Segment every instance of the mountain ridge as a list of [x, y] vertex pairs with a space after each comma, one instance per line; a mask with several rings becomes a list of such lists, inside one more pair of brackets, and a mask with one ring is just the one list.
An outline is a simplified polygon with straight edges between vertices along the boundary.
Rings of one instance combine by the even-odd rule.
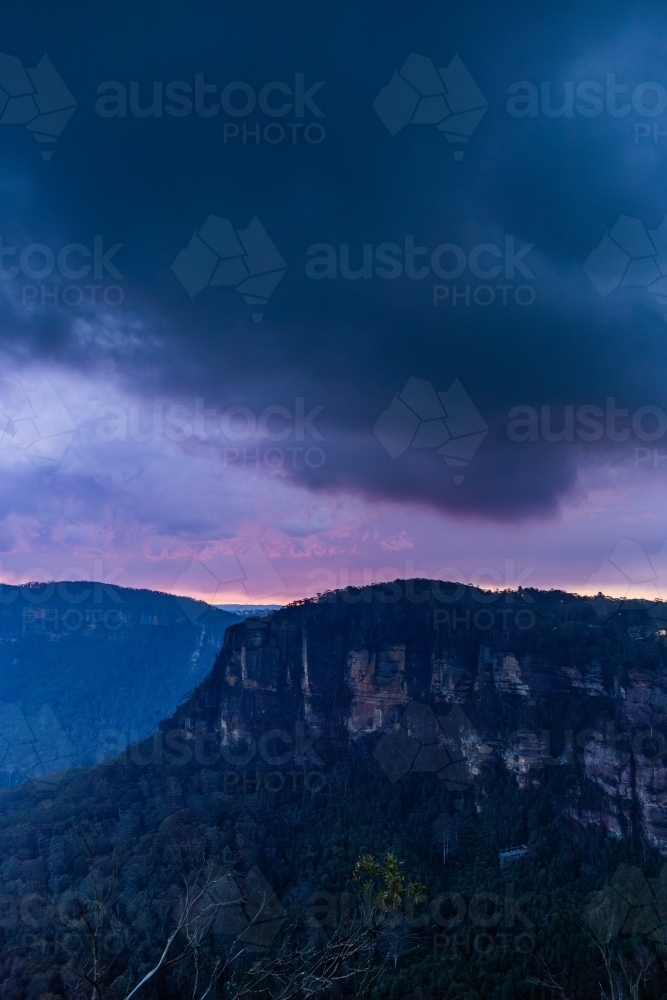
[[[571, 816], [583, 823], [598, 822], [616, 836], [629, 835], [636, 822], [651, 844], [667, 855], [667, 774], [663, 763], [667, 750], [667, 631], [663, 628], [667, 607], [651, 601], [618, 602], [605, 598], [603, 618], [599, 598], [586, 598], [556, 590], [485, 591], [437, 581], [417, 580], [336, 591], [289, 605], [262, 619], [249, 619], [230, 628], [211, 674], [175, 717], [192, 739], [194, 718], [203, 719], [223, 746], [235, 744], [247, 730], [257, 738], [288, 721], [319, 730], [335, 756], [348, 742], [404, 730], [410, 739], [424, 722], [403, 720], [407, 706], [423, 705], [440, 714], [458, 706], [469, 719], [466, 764], [473, 779], [490, 765], [506, 767], [521, 787], [539, 783], [546, 767], [583, 765], [583, 776], [605, 792], [605, 807], [595, 816], [579, 802], [566, 804]], [[437, 772], [435, 757], [427, 767]]]
[[208, 672], [222, 643], [225, 627], [241, 619], [200, 602], [156, 591], [88, 581], [56, 581], [15, 587], [0, 585], [0, 774], [9, 785], [30, 776], [43, 776], [67, 766], [87, 764], [112, 756], [126, 745], [149, 734], [159, 719], [168, 715]]

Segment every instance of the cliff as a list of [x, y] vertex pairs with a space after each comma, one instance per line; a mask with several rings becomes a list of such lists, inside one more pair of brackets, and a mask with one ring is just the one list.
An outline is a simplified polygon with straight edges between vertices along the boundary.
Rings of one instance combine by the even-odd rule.
[[617, 839], [638, 833], [667, 855], [667, 646], [662, 606], [643, 601], [605, 603], [603, 616], [599, 602], [556, 591], [523, 590], [499, 594], [432, 581], [417, 580], [326, 594], [229, 628], [212, 674], [176, 716], [188, 739], [195, 739], [197, 724], [212, 732], [230, 761], [239, 760], [250, 744], [272, 746], [272, 760], [294, 742], [296, 726], [329, 769], [352, 752], [372, 753], [380, 776], [397, 782], [409, 771], [436, 772], [453, 795], [474, 794], [478, 812], [484, 808], [483, 775], [509, 772], [521, 789], [538, 789], [553, 772], [562, 777], [562, 812], [580, 824], [600, 826]]

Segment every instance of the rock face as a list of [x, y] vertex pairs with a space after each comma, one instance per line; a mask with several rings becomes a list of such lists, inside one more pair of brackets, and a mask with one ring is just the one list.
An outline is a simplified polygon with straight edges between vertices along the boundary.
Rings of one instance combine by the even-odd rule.
[[318, 732], [318, 745], [331, 763], [354, 746], [368, 746], [386, 777], [395, 782], [409, 771], [434, 772], [452, 789], [476, 788], [485, 773], [509, 772], [523, 790], [538, 789], [556, 775], [562, 778], [563, 813], [583, 824], [596, 823], [618, 838], [637, 832], [667, 854], [667, 646], [649, 602], [626, 602], [602, 622], [593, 601], [560, 592], [519, 591], [493, 595], [471, 588], [420, 580], [332, 593], [229, 628], [212, 674], [176, 717], [191, 738], [202, 719], [223, 745], [280, 731]]

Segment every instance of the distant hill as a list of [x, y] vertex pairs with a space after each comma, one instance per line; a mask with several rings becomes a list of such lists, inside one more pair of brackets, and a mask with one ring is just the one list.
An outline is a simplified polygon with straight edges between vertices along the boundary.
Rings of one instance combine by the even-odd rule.
[[0, 587], [0, 788], [70, 766], [97, 762], [115, 755], [125, 744], [148, 735], [208, 673], [222, 645], [226, 627], [241, 620], [238, 616], [200, 602], [163, 593], [84, 582]]

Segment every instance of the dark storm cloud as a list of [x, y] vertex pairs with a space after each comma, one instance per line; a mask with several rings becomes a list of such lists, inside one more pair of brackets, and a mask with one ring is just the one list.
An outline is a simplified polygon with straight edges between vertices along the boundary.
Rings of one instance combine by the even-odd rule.
[[[504, 519], [553, 514], [576, 489], [578, 466], [594, 457], [651, 444], [651, 413], [628, 440], [616, 440], [641, 407], [666, 407], [664, 306], [643, 286], [598, 294], [581, 266], [622, 214], [656, 231], [667, 212], [661, 181], [667, 144], [667, 113], [652, 114], [661, 92], [645, 83], [667, 84], [660, 38], [666, 16], [656, 7], [630, 12], [619, 5], [577, 6], [547, 14], [528, 4], [461, 8], [426, 2], [416, 11], [394, 2], [323, 11], [303, 2], [280, 8], [263, 4], [220, 10], [219, 5], [115, 4], [113, 20], [79, 2], [62, 11], [37, 3], [29, 26], [18, 10], [7, 15], [2, 48], [31, 68], [47, 53], [78, 103], [47, 161], [24, 125], [0, 125], [4, 161], [0, 186], [3, 244], [17, 249], [1, 266], [14, 266], [29, 243], [46, 244], [55, 259], [66, 245], [83, 246], [43, 280], [38, 256], [4, 286], [2, 341], [16, 357], [57, 358], [86, 368], [112, 363], [124, 386], [145, 397], [186, 402], [197, 395], [219, 411], [238, 403], [258, 415], [269, 406], [324, 407], [315, 422], [322, 441], [305, 432], [304, 445], [321, 445], [326, 457], [320, 466], [302, 463], [290, 473], [315, 489], [348, 491]], [[457, 161], [445, 133], [432, 125], [409, 125], [392, 135], [372, 106], [412, 51], [448, 68], [457, 54], [488, 104]], [[445, 394], [458, 379], [487, 429], [468, 466], [450, 464], [433, 449], [409, 447], [392, 457], [372, 428], [413, 377]], [[253, 256], [251, 274], [283, 271], [267, 302], [248, 302], [232, 287], [205, 287], [210, 246], [179, 282], [171, 266], [211, 215], [228, 220], [229, 245], [258, 218], [279, 257]], [[538, 422], [525, 443], [508, 437], [509, 410], [530, 406]], [[101, 287], [74, 307], [61, 305], [66, 284], [89, 283]], [[578, 414], [584, 406], [600, 408], [603, 433], [591, 440]], [[524, 81], [525, 104], [526, 116], [508, 113], [509, 88]], [[89, 262], [100, 273], [80, 280], [67, 277]], [[457, 431], [447, 424], [448, 440], [476, 433], [463, 421]], [[227, 113], [211, 110], [231, 83]], [[254, 99], [257, 106], [246, 116], [234, 113]], [[629, 411], [610, 423], [609, 406]], [[564, 426], [566, 441], [546, 440]], [[105, 264], [104, 251], [121, 244]]]

